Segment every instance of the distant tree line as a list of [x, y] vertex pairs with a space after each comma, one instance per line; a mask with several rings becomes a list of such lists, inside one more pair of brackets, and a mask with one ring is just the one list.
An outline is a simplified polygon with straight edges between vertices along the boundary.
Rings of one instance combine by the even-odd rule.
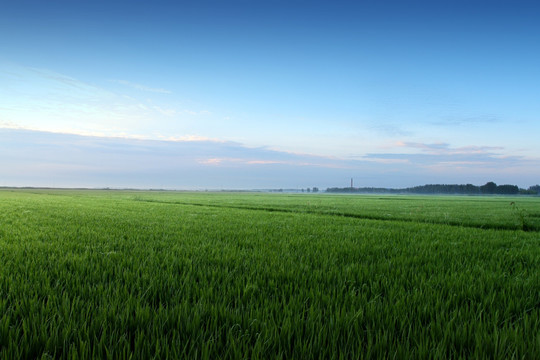
[[470, 184], [431, 184], [420, 186], [398, 189], [387, 188], [365, 187], [355, 188], [357, 187], [329, 188], [325, 192], [334, 193], [368, 193], [391, 194], [460, 194], [475, 195], [494, 194], [505, 195], [528, 194], [540, 194], [540, 185], [530, 186], [528, 190], [521, 189], [515, 185], [498, 185], [493, 182], [489, 182], [484, 185], [478, 186]]

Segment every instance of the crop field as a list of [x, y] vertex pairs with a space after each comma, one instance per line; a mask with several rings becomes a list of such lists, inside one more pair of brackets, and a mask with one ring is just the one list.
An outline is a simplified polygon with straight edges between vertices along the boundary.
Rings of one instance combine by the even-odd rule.
[[69, 358], [274, 359], [329, 358], [461, 358], [540, 359], [540, 197], [374, 196], [311, 194], [215, 193], [116, 191], [0, 190], [0, 359]]

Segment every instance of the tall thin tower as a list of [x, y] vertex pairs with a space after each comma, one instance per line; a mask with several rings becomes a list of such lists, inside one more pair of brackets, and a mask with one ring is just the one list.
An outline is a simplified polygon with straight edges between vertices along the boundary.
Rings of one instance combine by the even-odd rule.
[[350, 186], [352, 190], [353, 188], [353, 178], [351, 178], [351, 186]]

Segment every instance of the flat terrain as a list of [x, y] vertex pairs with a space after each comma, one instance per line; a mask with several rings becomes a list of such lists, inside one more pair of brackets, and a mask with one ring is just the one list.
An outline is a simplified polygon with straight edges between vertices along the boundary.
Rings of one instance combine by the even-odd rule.
[[0, 190], [0, 358], [211, 358], [409, 358], [540, 358], [540, 197], [473, 197], [375, 196], [311, 194], [213, 193], [38, 190]]

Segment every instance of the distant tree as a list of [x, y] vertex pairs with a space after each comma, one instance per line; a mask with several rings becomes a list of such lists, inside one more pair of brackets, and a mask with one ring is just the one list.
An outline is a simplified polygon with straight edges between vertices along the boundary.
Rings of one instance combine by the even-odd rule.
[[538, 194], [540, 194], [540, 185], [536, 184], [538, 185], [530, 186], [528, 190], [535, 192]]
[[499, 185], [498, 187], [497, 185], [496, 192], [498, 194], [506, 194], [504, 195], [518, 194], [519, 192], [519, 187], [515, 185]]
[[427, 184], [425, 185], [399, 189], [383, 188], [371, 188], [367, 187], [363, 188], [352, 188], [348, 187], [344, 188], [327, 188], [325, 192], [332, 193], [368, 193], [391, 194], [467, 194], [471, 195], [486, 194], [506, 194], [510, 195], [515, 194], [540, 194], [540, 185], [530, 187], [529, 190], [524, 190], [515, 185], [502, 185], [498, 186], [493, 182], [489, 182], [481, 186], [477, 186], [470, 184]]
[[465, 194], [476, 194], [480, 192], [480, 191], [479, 187], [472, 184], [466, 184], [465, 187]]
[[313, 187], [312, 192], [316, 193], [317, 192], [319, 191], [318, 187]]
[[309, 193], [311, 191], [310, 188], [307, 188], [307, 192]]
[[481, 193], [486, 194], [495, 194], [497, 189], [497, 187], [496, 183], [492, 182], [488, 182], [480, 187]]

